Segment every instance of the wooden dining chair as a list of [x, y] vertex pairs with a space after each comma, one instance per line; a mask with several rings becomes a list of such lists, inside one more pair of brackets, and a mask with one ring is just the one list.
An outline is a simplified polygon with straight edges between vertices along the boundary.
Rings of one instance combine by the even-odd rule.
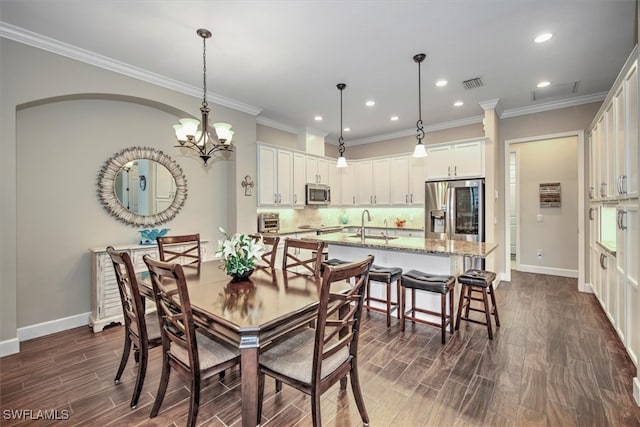
[[276, 267], [277, 250], [279, 245], [280, 237], [276, 236], [267, 236], [259, 234], [250, 235], [256, 242], [261, 240], [265, 246], [265, 252], [261, 255], [262, 262], [256, 266], [258, 267], [267, 267], [273, 269]]
[[187, 426], [195, 426], [199, 407], [201, 382], [240, 363], [239, 349], [225, 342], [211, 338], [196, 330], [188, 291], [183, 269], [180, 264], [157, 261], [146, 255], [142, 258], [149, 269], [161, 332], [163, 353], [162, 372], [160, 382], [150, 417], [154, 418], [158, 413], [163, 401], [169, 380], [171, 369], [175, 369], [177, 373], [190, 382], [190, 404], [187, 422]]
[[114, 382], [118, 384], [126, 366], [132, 345], [134, 349], [134, 358], [138, 363], [138, 367], [133, 394], [130, 404], [131, 408], [136, 408], [144, 382], [149, 357], [148, 356], [149, 349], [161, 345], [161, 337], [157, 314], [153, 312], [145, 314], [145, 305], [140, 293], [133, 265], [128, 252], [115, 250], [111, 245], [106, 249], [112, 261], [122, 305], [125, 328], [125, 341], [121, 361], [116, 374]]
[[321, 267], [322, 263], [324, 242], [320, 241], [310, 241], [290, 238], [286, 238], [284, 247], [282, 269], [290, 272], [294, 272], [300, 274], [310, 274], [320, 278]]
[[202, 260], [201, 253], [200, 236], [198, 232], [197, 234], [167, 236], [157, 237], [160, 261], [178, 263], [184, 266], [188, 265], [199, 266]]
[[[316, 328], [301, 328], [270, 345], [259, 356], [259, 419], [260, 421], [264, 391], [265, 375], [268, 375], [303, 392], [311, 397], [313, 426], [321, 426], [320, 395], [349, 374], [357, 407], [364, 425], [368, 425], [369, 420], [359, 382], [357, 356], [358, 340], [366, 281], [374, 258], [370, 255], [362, 260], [337, 266], [327, 266], [322, 279]], [[349, 279], [354, 278], [354, 284], [347, 292], [336, 294], [330, 292], [332, 283]]]

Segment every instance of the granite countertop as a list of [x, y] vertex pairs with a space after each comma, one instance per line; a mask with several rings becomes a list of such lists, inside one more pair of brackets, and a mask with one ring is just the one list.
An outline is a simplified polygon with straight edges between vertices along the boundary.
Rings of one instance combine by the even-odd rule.
[[304, 238], [311, 240], [320, 240], [330, 245], [332, 244], [346, 246], [364, 247], [378, 249], [405, 252], [413, 252], [438, 255], [448, 255], [467, 256], [484, 258], [496, 249], [498, 245], [494, 243], [484, 242], [472, 242], [453, 240], [441, 240], [428, 238], [414, 237], [401, 237], [391, 238], [387, 241], [377, 236], [374, 238], [366, 238], [363, 243], [360, 237], [352, 237], [353, 235], [345, 233], [335, 233]]
[[[319, 230], [335, 229], [340, 230], [347, 228], [351, 229], [356, 228], [358, 229], [362, 226], [353, 224], [325, 225], [319, 225], [286, 226], [281, 227], [277, 232], [268, 232], [264, 234], [277, 236], [308, 232], [315, 232]], [[422, 232], [423, 228], [400, 227], [390, 226], [388, 230], [404, 230]], [[383, 226], [366, 226], [366, 229], [384, 230], [387, 228]]]

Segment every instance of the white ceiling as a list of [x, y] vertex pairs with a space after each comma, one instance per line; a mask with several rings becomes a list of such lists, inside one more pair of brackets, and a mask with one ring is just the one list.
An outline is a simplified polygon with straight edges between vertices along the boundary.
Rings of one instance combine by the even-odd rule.
[[[417, 64], [411, 59], [416, 52], [428, 54], [422, 66], [422, 117], [427, 129], [451, 122], [475, 121], [484, 112], [478, 103], [498, 99], [506, 114], [532, 110], [547, 104], [566, 105], [567, 96], [534, 100], [532, 93], [539, 81], [550, 80], [553, 89], [577, 81], [577, 92], [568, 96], [577, 103], [600, 98], [611, 86], [634, 44], [635, 0], [532, 0], [382, 1], [226, 1], [0, 0], [0, 16], [6, 37], [13, 26], [77, 47], [182, 83], [202, 91], [202, 42], [194, 30], [207, 27], [214, 35], [207, 43], [208, 91], [228, 99], [228, 103], [256, 107], [262, 122], [271, 122], [286, 129], [312, 128], [329, 133], [327, 141], [338, 139], [340, 98], [336, 83], [347, 83], [344, 93], [344, 126], [352, 129], [344, 135], [346, 144], [366, 142], [377, 136], [415, 130], [418, 113]], [[485, 86], [465, 91], [461, 81], [480, 76]], [[532, 39], [541, 32], [552, 32], [555, 36], [547, 43], [535, 44]], [[444, 77], [449, 82], [446, 87], [435, 87], [435, 81]], [[373, 108], [363, 105], [371, 98], [377, 102]], [[452, 107], [455, 100], [465, 101], [463, 107]], [[313, 120], [318, 114], [325, 118], [321, 123]], [[401, 118], [393, 123], [389, 118], [395, 114]]]

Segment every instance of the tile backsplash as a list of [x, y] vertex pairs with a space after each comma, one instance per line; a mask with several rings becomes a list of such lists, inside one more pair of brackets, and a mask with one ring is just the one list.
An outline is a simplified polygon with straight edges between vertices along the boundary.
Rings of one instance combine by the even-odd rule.
[[326, 226], [343, 225], [360, 226], [363, 209], [368, 209], [371, 216], [371, 222], [366, 222], [366, 225], [372, 227], [384, 227], [384, 220], [387, 219], [389, 228], [394, 228], [396, 219], [405, 220], [404, 228], [411, 229], [423, 229], [424, 225], [424, 207], [372, 207], [350, 208], [306, 208], [302, 209], [266, 208], [259, 208], [257, 212], [278, 212], [280, 215], [280, 225], [281, 229], [287, 229], [297, 227], [303, 225], [322, 225]]

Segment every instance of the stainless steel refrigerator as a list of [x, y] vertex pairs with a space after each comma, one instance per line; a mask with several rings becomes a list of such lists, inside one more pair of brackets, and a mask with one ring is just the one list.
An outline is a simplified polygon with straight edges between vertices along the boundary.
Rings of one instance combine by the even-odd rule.
[[425, 182], [425, 236], [428, 238], [485, 242], [485, 192], [484, 179], [471, 179], [469, 180], [456, 180], [432, 182]]

